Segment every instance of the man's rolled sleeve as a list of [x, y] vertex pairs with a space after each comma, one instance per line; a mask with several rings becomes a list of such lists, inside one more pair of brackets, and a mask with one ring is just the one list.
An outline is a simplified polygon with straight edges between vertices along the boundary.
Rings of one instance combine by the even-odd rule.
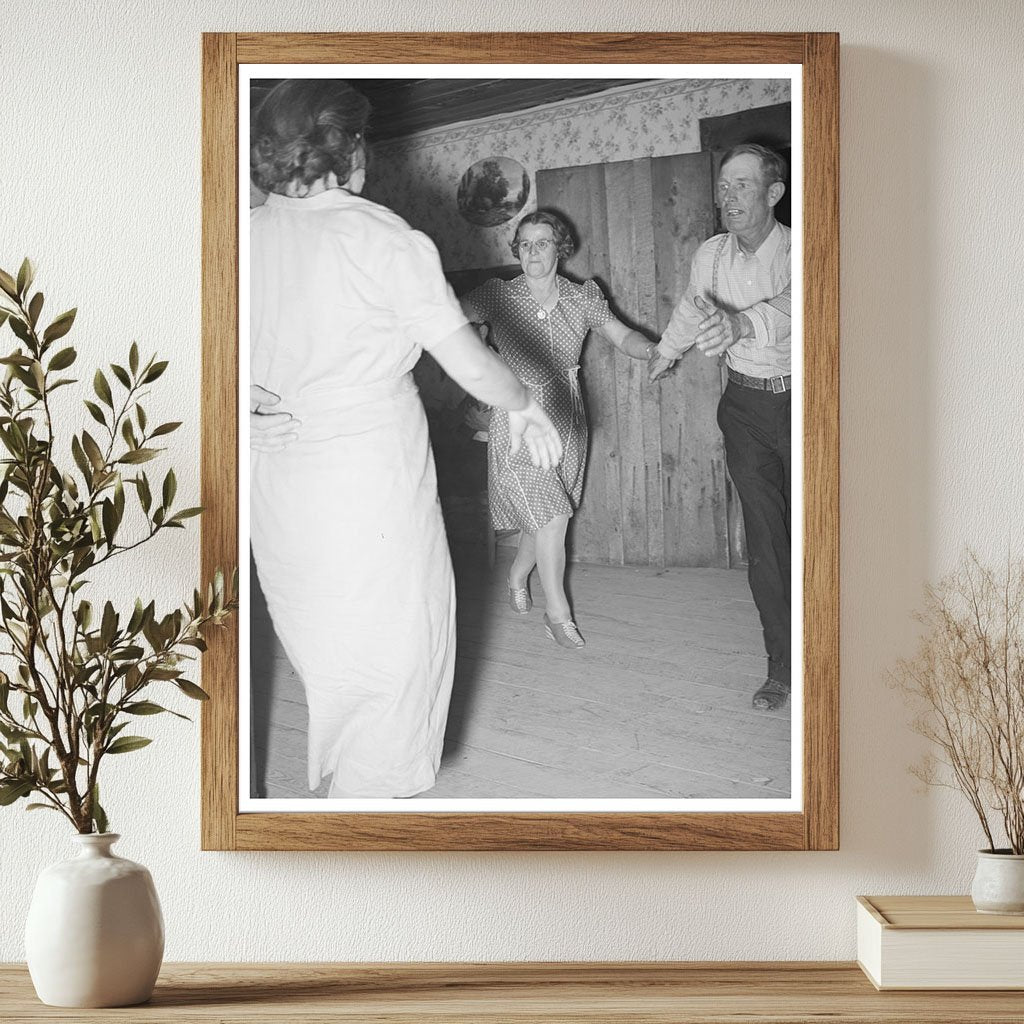
[[754, 349], [761, 349], [771, 346], [778, 346], [782, 343], [788, 341], [791, 331], [791, 286], [787, 285], [784, 291], [774, 298], [757, 303], [745, 310], [754, 330], [754, 337], [750, 343]]
[[688, 290], [675, 309], [657, 347], [659, 355], [667, 359], [676, 360], [695, 343], [696, 328], [701, 318], [693, 303]]
[[697, 329], [704, 316], [696, 307], [694, 300], [697, 295], [708, 295], [715, 251], [720, 235], [703, 242], [694, 254], [691, 264], [689, 281], [658, 345], [658, 353], [666, 359], [675, 360], [695, 345]]

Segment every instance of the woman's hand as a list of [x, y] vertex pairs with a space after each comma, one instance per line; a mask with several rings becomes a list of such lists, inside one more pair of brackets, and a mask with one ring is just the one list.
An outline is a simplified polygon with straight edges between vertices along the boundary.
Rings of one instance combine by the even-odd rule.
[[267, 412], [264, 408], [278, 405], [281, 397], [257, 385], [250, 385], [250, 449], [263, 452], [275, 452], [285, 448], [298, 438], [297, 429], [300, 423], [287, 412]]
[[662, 378], [670, 371], [675, 364], [676, 360], [666, 358], [659, 353], [657, 347], [654, 347], [650, 355], [648, 362], [648, 379], [651, 384]]
[[556, 429], [549, 418], [531, 394], [525, 409], [509, 412], [510, 446], [510, 454], [515, 456], [525, 441], [532, 464], [538, 468], [549, 469], [557, 465], [562, 458], [562, 442]]

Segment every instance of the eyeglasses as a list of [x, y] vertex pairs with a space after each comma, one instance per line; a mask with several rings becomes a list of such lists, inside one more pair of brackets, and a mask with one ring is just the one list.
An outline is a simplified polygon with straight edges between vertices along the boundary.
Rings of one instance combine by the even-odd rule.
[[520, 251], [525, 251], [528, 253], [545, 253], [554, 246], [553, 240], [544, 238], [536, 240], [519, 240], [518, 247]]

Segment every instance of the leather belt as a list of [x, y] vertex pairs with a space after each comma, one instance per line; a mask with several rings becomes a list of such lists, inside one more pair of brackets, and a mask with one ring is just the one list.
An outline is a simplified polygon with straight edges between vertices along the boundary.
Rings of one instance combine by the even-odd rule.
[[728, 366], [727, 371], [729, 380], [741, 386], [753, 389], [771, 392], [777, 394], [791, 390], [791, 375], [768, 377], [755, 377], [743, 374]]

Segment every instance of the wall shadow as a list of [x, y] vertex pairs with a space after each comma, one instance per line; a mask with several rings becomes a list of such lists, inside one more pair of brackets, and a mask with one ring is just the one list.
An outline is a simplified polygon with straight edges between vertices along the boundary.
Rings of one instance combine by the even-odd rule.
[[888, 680], [897, 657], [909, 654], [910, 610], [920, 605], [923, 583], [933, 575], [933, 523], [928, 501], [934, 483], [933, 402], [937, 254], [933, 242], [933, 225], [942, 212], [936, 208], [929, 159], [936, 149], [934, 73], [929, 67], [872, 47], [843, 46], [841, 80], [841, 386], [841, 724], [841, 841], [843, 852], [877, 870], [878, 864], [898, 864], [903, 873], [924, 872], [935, 844], [919, 785], [906, 770], [923, 748], [908, 727], [911, 714]]

